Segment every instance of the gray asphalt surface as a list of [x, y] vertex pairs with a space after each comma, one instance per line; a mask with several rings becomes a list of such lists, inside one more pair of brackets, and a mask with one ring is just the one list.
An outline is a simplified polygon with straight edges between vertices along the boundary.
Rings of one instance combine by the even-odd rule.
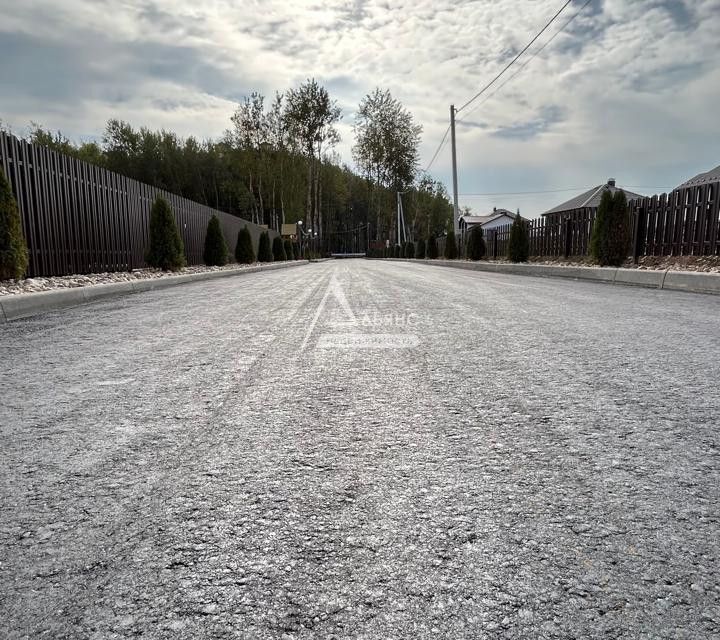
[[354, 260], [330, 262], [130, 296], [1, 326], [0, 417], [0, 636], [6, 638], [631, 638], [708, 638], [720, 636], [720, 393], [720, 301], [717, 297], [480, 273], [412, 264]]

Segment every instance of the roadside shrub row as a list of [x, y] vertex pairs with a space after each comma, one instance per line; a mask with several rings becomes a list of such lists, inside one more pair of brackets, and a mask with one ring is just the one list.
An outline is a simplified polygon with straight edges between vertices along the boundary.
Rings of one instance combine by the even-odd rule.
[[[600, 266], [619, 266], [626, 260], [629, 248], [630, 224], [626, 197], [621, 189], [613, 195], [606, 191], [602, 197], [590, 238], [590, 255]], [[17, 205], [8, 181], [0, 167], [0, 280], [23, 278], [28, 266], [28, 250]], [[186, 263], [183, 241], [168, 202], [159, 196], [152, 207], [150, 218], [150, 241], [146, 259], [149, 265], [168, 271], [180, 270]], [[245, 226], [238, 234], [233, 254], [236, 262], [243, 264], [291, 260], [296, 259], [299, 253], [291, 242], [276, 236], [271, 244], [267, 230], [261, 234], [256, 255], [249, 229]], [[443, 257], [451, 260], [464, 257], [470, 260], [481, 260], [486, 256], [487, 250], [482, 227], [476, 226], [469, 233], [466, 246], [462, 247], [451, 228], [445, 238]], [[436, 238], [429, 237], [415, 242], [411, 241], [385, 249], [375, 249], [370, 252], [370, 257], [436, 259], [439, 253]], [[208, 223], [202, 260], [209, 266], [221, 266], [228, 263], [230, 254], [217, 216], [213, 215]], [[513, 262], [527, 262], [530, 253], [529, 224], [518, 216], [511, 226], [508, 247], [508, 259]]]
[[[145, 259], [150, 266], [169, 271], [176, 271], [185, 266], [184, 246], [169, 205], [163, 198], [157, 198], [152, 208], [150, 220], [150, 246]], [[267, 262], [293, 260], [295, 253], [289, 240], [283, 241], [280, 237], [276, 237], [271, 245], [268, 231], [263, 232], [260, 237], [256, 254], [253, 246], [252, 237], [248, 228], [244, 226], [238, 233], [234, 253], [235, 261], [241, 264], [251, 264], [255, 262]], [[208, 223], [203, 254], [203, 262], [209, 266], [223, 266], [229, 262], [229, 252], [218, 217], [214, 214]]]

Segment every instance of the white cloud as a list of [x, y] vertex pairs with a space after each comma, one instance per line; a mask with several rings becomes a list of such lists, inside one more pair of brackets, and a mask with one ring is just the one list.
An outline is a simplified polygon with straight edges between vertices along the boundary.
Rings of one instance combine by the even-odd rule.
[[[79, 137], [100, 133], [109, 116], [202, 137], [219, 135], [227, 126], [235, 100], [255, 89], [269, 95], [313, 76], [325, 83], [344, 109], [342, 156], [350, 161], [352, 112], [362, 96], [377, 86], [387, 88], [411, 110], [424, 128], [422, 159], [427, 163], [447, 126], [449, 103], [460, 105], [496, 74], [558, 8], [555, 3], [540, 2], [421, 0], [342, 0], [250, 1], [131, 0], [121, 3], [97, 0], [24, 0], [0, 0], [0, 85], [0, 117], [20, 127], [32, 119]], [[716, 104], [720, 103], [719, 55], [716, 41], [720, 26], [720, 0], [635, 0], [597, 0], [515, 79], [467, 118], [477, 126], [458, 128], [461, 192], [516, 191], [587, 187], [613, 175], [622, 183], [672, 187], [690, 175], [720, 163], [713, 142]], [[557, 193], [544, 196], [460, 200], [482, 209], [496, 205], [536, 213], [558, 202]], [[445, 150], [432, 169], [449, 184], [449, 153]]]

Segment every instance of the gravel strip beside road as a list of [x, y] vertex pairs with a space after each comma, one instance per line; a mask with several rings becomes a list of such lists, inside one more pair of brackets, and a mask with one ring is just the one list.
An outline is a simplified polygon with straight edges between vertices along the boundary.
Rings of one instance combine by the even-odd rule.
[[7, 637], [122, 638], [140, 635], [152, 638], [708, 638], [720, 634], [718, 398], [720, 301], [714, 297], [424, 267], [416, 264], [350, 260], [202, 283], [93, 304], [0, 327], [3, 352], [1, 426], [0, 614]]
[[221, 267], [201, 265], [187, 267], [175, 272], [171, 272], [148, 268], [129, 271], [108, 272], [91, 274], [79, 274], [62, 276], [27, 278], [22, 280], [12, 280], [0, 281], [0, 296], [23, 294], [62, 289], [83, 287], [102, 284], [164, 278], [179, 275], [214, 272], [243, 271], [250, 269], [258, 264], [250, 265], [231, 263]]

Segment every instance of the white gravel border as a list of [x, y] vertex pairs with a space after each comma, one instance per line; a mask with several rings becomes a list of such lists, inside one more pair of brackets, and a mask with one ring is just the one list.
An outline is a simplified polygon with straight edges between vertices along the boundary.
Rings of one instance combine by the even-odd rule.
[[139, 280], [166, 278], [180, 275], [221, 272], [233, 272], [253, 270], [262, 265], [273, 264], [282, 264], [307, 261], [287, 261], [280, 263], [259, 263], [247, 264], [231, 263], [221, 267], [200, 265], [196, 266], [189, 266], [174, 272], [151, 268], [137, 269], [130, 271], [109, 272], [90, 274], [77, 274], [65, 276], [41, 277], [13, 280], [0, 281], [0, 296], [24, 294], [37, 292], [123, 282], [133, 282]]
[[301, 260], [247, 265], [234, 265], [222, 268], [208, 268], [192, 267], [179, 272], [163, 272], [144, 270], [148, 277], [129, 277], [129, 273], [107, 274], [99, 274], [106, 276], [118, 276], [117, 280], [106, 280], [91, 284], [83, 284], [78, 276], [42, 279], [48, 281], [73, 281], [77, 284], [59, 285], [50, 289], [50, 282], [47, 289], [0, 296], [0, 324], [90, 302], [112, 296], [142, 292], [174, 286], [187, 283], [258, 272], [289, 268], [307, 265], [311, 261]]

